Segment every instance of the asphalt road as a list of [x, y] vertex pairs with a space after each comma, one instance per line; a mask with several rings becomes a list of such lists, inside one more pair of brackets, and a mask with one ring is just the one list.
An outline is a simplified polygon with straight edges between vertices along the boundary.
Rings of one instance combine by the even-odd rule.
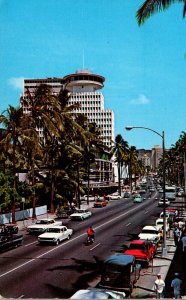
[[[85, 288], [96, 283], [100, 270], [100, 262], [109, 255], [115, 252], [122, 252], [132, 239], [141, 231], [141, 227], [147, 224], [153, 224], [162, 209], [157, 207], [157, 200], [151, 199], [147, 199], [142, 203], [135, 205], [131, 199], [114, 200], [109, 202], [108, 206], [103, 208], [92, 208], [93, 216], [83, 222], [66, 220], [63, 223], [69, 227], [74, 229], [74, 233], [70, 241], [65, 241], [58, 246], [46, 245], [39, 245], [35, 236], [31, 236], [24, 232], [24, 244], [20, 247], [0, 254], [0, 293], [3, 297], [10, 298], [68, 298], [76, 291], [81, 288]], [[90, 224], [93, 226], [96, 232], [96, 239], [94, 244], [90, 246], [85, 246], [86, 230]]]

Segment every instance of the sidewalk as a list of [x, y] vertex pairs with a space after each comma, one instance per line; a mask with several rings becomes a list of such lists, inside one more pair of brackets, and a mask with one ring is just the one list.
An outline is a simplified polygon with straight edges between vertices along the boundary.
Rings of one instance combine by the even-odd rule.
[[132, 294], [132, 298], [155, 298], [156, 296], [153, 288], [156, 277], [159, 272], [162, 276], [162, 279], [165, 281], [168, 272], [172, 261], [173, 260], [176, 248], [174, 245], [174, 240], [174, 238], [167, 239], [167, 253], [166, 257], [162, 257], [161, 250], [160, 248], [158, 253], [151, 263], [151, 265], [146, 269], [142, 269], [140, 278], [139, 279], [136, 284], [136, 288], [134, 289]]

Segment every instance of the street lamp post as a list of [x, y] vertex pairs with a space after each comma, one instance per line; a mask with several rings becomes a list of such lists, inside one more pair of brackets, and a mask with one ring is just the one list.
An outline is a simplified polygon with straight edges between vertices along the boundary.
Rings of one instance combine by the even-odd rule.
[[163, 160], [163, 225], [164, 229], [163, 230], [164, 233], [163, 238], [163, 243], [162, 256], [166, 256], [167, 255], [166, 238], [166, 211], [165, 194], [165, 138], [164, 131], [162, 131], [162, 134], [150, 128], [141, 126], [128, 126], [124, 128], [129, 131], [129, 130], [136, 129], [136, 128], [148, 130], [153, 132], [158, 135], [162, 138], [162, 148], [163, 154], [162, 152]]

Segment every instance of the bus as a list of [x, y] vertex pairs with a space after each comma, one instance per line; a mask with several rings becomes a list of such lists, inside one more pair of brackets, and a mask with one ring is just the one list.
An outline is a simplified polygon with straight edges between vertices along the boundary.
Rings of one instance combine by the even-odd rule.
[[165, 186], [165, 198], [169, 200], [175, 200], [176, 198], [176, 187], [174, 186]]

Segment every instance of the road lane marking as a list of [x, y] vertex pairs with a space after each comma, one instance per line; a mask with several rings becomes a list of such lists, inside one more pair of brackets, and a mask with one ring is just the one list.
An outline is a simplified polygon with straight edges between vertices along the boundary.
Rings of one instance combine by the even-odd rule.
[[[76, 237], [72, 238], [69, 240], [47, 251], [40, 255], [35, 258], [31, 259], [24, 263], [8, 271], [1, 274], [0, 273], [0, 278], [5, 276], [33, 262], [41, 258], [50, 253], [51, 253], [60, 247], [61, 247], [78, 239], [88, 234], [86, 233], [82, 233], [84, 234], [81, 234]], [[140, 206], [136, 207], [136, 206], [134, 207], [128, 211], [123, 213], [122, 214], [117, 216], [102, 224], [96, 227], [95, 226], [95, 230], [103, 227], [111, 223], [115, 220], [117, 220], [138, 209], [139, 207]]]
[[125, 225], [127, 227], [132, 224], [130, 223], [129, 223]]
[[92, 248], [89, 250], [91, 251], [98, 247], [100, 244], [99, 242], [97, 245], [96, 245]]
[[38, 241], [37, 241], [24, 245], [23, 246], [23, 247], [27, 247], [34, 244], [38, 243]]

